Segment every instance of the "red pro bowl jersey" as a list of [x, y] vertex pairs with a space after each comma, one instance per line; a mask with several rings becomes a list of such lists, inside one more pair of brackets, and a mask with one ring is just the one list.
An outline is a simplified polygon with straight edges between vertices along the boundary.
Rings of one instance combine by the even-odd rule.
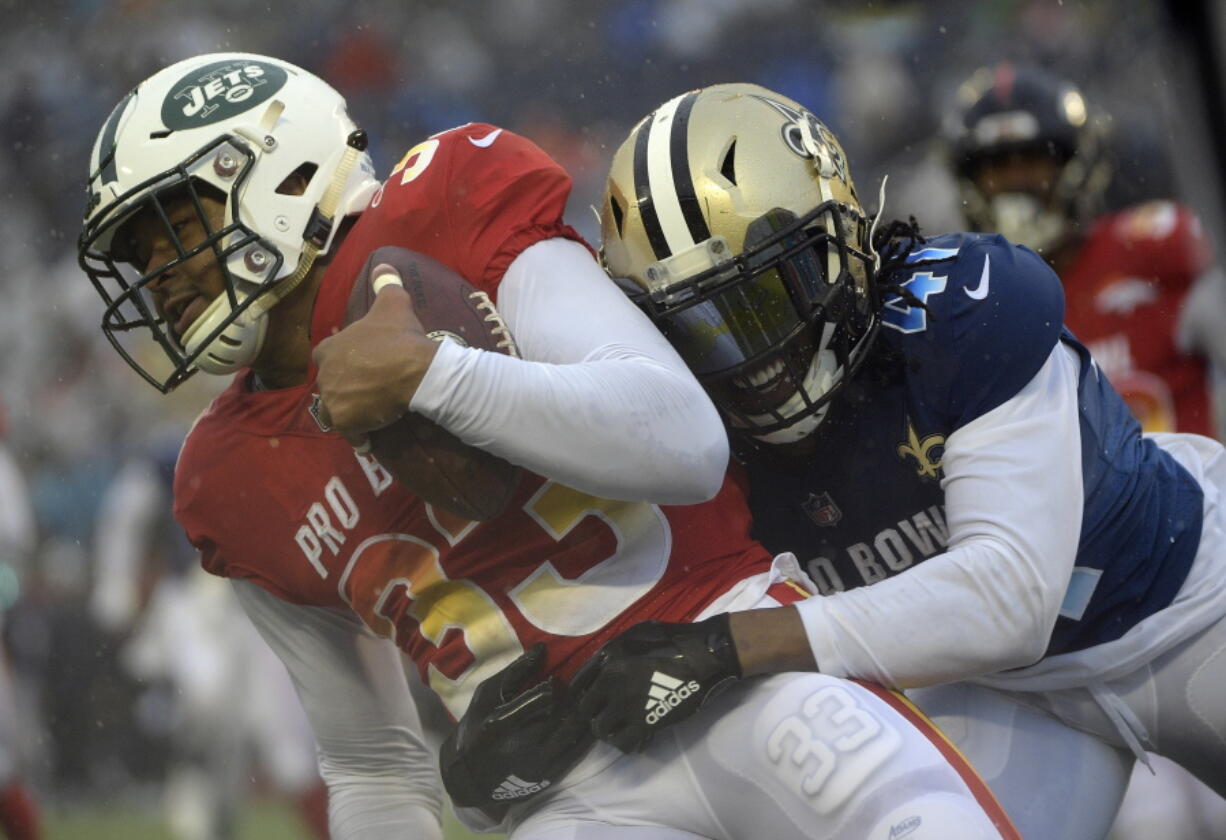
[[[739, 581], [769, 569], [770, 556], [747, 536], [750, 522], [743, 492], [729, 481], [715, 499], [703, 505], [671, 507], [599, 499], [532, 474], [525, 475], [505, 514], [488, 522], [467, 522], [438, 511], [401, 487], [372, 459], [357, 455], [338, 435], [321, 433], [309, 413], [314, 373], [304, 386], [252, 393], [249, 373], [241, 374], [198, 420], [185, 443], [175, 476], [175, 513], [211, 573], [252, 581], [290, 603], [350, 610], [374, 633], [396, 640], [457, 718], [478, 684], [538, 640], [548, 644], [548, 668], [566, 679], [611, 636], [644, 619], [688, 621]], [[313, 341], [339, 327], [352, 282], [371, 249], [392, 243], [431, 255], [492, 294], [513, 256], [540, 239], [574, 235], [560, 220], [570, 180], [541, 150], [510, 133], [478, 124], [442, 134], [411, 152], [351, 230], [323, 280], [312, 322]]]
[[1177, 343], [1177, 330], [1186, 297], [1194, 280], [1208, 268], [1212, 256], [1198, 220], [1189, 210], [1169, 201], [1154, 201], [1101, 218], [1061, 274], [1066, 294], [1066, 324], [1091, 352], [1098, 364], [1128, 403], [1146, 431], [1176, 431], [1214, 435], [1206, 359], [1183, 352]]

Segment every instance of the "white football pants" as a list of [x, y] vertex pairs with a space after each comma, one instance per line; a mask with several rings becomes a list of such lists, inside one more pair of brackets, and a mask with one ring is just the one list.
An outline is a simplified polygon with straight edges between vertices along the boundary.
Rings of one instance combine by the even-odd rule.
[[[816, 673], [789, 673], [743, 680], [713, 699], [695, 717], [662, 731], [641, 754], [624, 754], [600, 742], [554, 790], [510, 814], [509, 840], [855, 840], [998, 840], [1019, 837], [980, 777], [935, 728], [900, 697], [881, 688]], [[791, 576], [791, 555], [782, 567], [778, 557], [770, 574], [708, 608], [708, 613], [780, 605], [767, 588]]]
[[791, 673], [743, 681], [713, 700], [697, 717], [664, 731], [640, 754], [622, 755], [603, 743], [562, 783], [517, 823], [510, 840], [760, 840], [975, 840], [1018, 836], [997, 829], [988, 811], [1001, 812], [991, 799], [975, 776], [964, 777], [939, 748], [940, 734], [913, 723], [906, 708], [880, 690], [816, 673]]
[[1125, 798], [1107, 840], [1149, 840], [1160, 837], [1164, 840], [1226, 840], [1226, 801], [1170, 760], [1158, 755], [1150, 755], [1150, 768], [1137, 762]]
[[[1165, 756], [1186, 769], [1220, 795], [1226, 797], [1226, 622], [1224, 618], [1122, 678], [1087, 687], [1045, 692], [999, 692], [979, 686], [959, 684], [912, 690], [907, 694], [953, 740], [986, 780], [1024, 837], [1057, 840], [1097, 839], [1106, 835], [1126, 789], [1134, 757], [1120, 727], [1125, 726], [1144, 749]], [[1118, 723], [1103, 708], [1112, 708]]]
[[1128, 727], [1144, 749], [1165, 756], [1186, 769], [1221, 796], [1226, 796], [1226, 617], [1164, 653], [1132, 673], [1097, 686], [1098, 699], [1086, 687], [1024, 696], [1033, 704], [1074, 727], [1093, 734], [1118, 748], [1127, 746], [1121, 731], [1104, 710], [1103, 703], [1123, 710]]
[[976, 768], [1013, 821], [1023, 838], [1041, 840], [1100, 840], [1108, 834], [1127, 786], [1134, 757], [1127, 749], [1119, 748], [1019, 702], [1012, 695], [977, 685], [960, 683], [908, 690], [906, 695], [932, 719]]

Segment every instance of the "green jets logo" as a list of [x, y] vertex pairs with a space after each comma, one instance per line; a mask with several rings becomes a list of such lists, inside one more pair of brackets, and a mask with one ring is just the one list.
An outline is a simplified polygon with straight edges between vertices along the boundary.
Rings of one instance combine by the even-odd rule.
[[267, 101], [285, 84], [287, 77], [286, 71], [272, 64], [248, 59], [235, 59], [230, 61], [212, 63], [194, 70], [174, 85], [162, 105], [161, 115], [164, 125], [170, 130], [185, 130], [213, 124], [232, 117]]

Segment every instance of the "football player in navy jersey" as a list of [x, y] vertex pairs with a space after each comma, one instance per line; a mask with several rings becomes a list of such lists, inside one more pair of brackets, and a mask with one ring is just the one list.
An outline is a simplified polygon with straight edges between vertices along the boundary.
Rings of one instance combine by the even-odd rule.
[[[752, 85], [734, 83], [682, 94], [638, 123], [614, 157], [602, 210], [605, 261], [699, 377], [721, 411], [748, 480], [757, 537], [774, 551], [794, 551], [823, 595], [779, 610], [733, 613], [726, 636], [709, 625], [643, 624], [609, 643], [572, 682], [580, 716], [590, 716], [597, 736], [631, 750], [697, 709], [685, 703], [661, 722], [643, 718], [649, 674], [704, 683], [784, 670], [812, 670], [906, 689], [969, 754], [1027, 837], [1101, 837], [1118, 805], [1133, 757], [1149, 749], [1174, 759], [1221, 793], [1226, 787], [1226, 531], [1226, 452], [1209, 438], [1186, 434], [1145, 434], [1083, 346], [1065, 328], [1061, 282], [1038, 255], [992, 234], [920, 236], [916, 224], [875, 225], [861, 208], [840, 143], [817, 118], [791, 99]], [[732, 643], [742, 674], [728, 674], [707, 651]]]

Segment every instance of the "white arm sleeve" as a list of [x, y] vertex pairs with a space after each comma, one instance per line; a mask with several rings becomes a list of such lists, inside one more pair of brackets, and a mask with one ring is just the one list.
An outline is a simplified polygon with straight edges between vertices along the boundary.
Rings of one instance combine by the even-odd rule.
[[330, 832], [333, 840], [404, 840], [410, 838], [441, 840], [442, 787], [433, 753], [426, 747], [397, 649], [390, 642], [363, 634], [355, 618], [329, 609], [288, 604], [248, 581], [236, 580], [232, 582], [240, 602], [260, 633], [286, 665], [312, 727], [319, 749], [320, 772], [329, 789]]
[[819, 671], [836, 676], [866, 678], [891, 687], [907, 688], [947, 682], [1032, 664], [1044, 654], [1072, 572], [1079, 540], [1083, 505], [1077, 383], [1080, 364], [1072, 350], [1059, 343], [1039, 372], [1014, 398], [952, 433], [946, 443], [943, 480], [950, 539], [948, 550], [897, 576], [863, 588], [797, 603]]
[[682, 504], [704, 501], [719, 491], [727, 465], [729, 446], [720, 417], [703, 390], [669, 343], [603, 272], [582, 244], [555, 238], [530, 246], [509, 266], [499, 289], [499, 309], [522, 352], [523, 360], [443, 342], [409, 407], [436, 421], [468, 443], [490, 451], [542, 475], [603, 498]]

